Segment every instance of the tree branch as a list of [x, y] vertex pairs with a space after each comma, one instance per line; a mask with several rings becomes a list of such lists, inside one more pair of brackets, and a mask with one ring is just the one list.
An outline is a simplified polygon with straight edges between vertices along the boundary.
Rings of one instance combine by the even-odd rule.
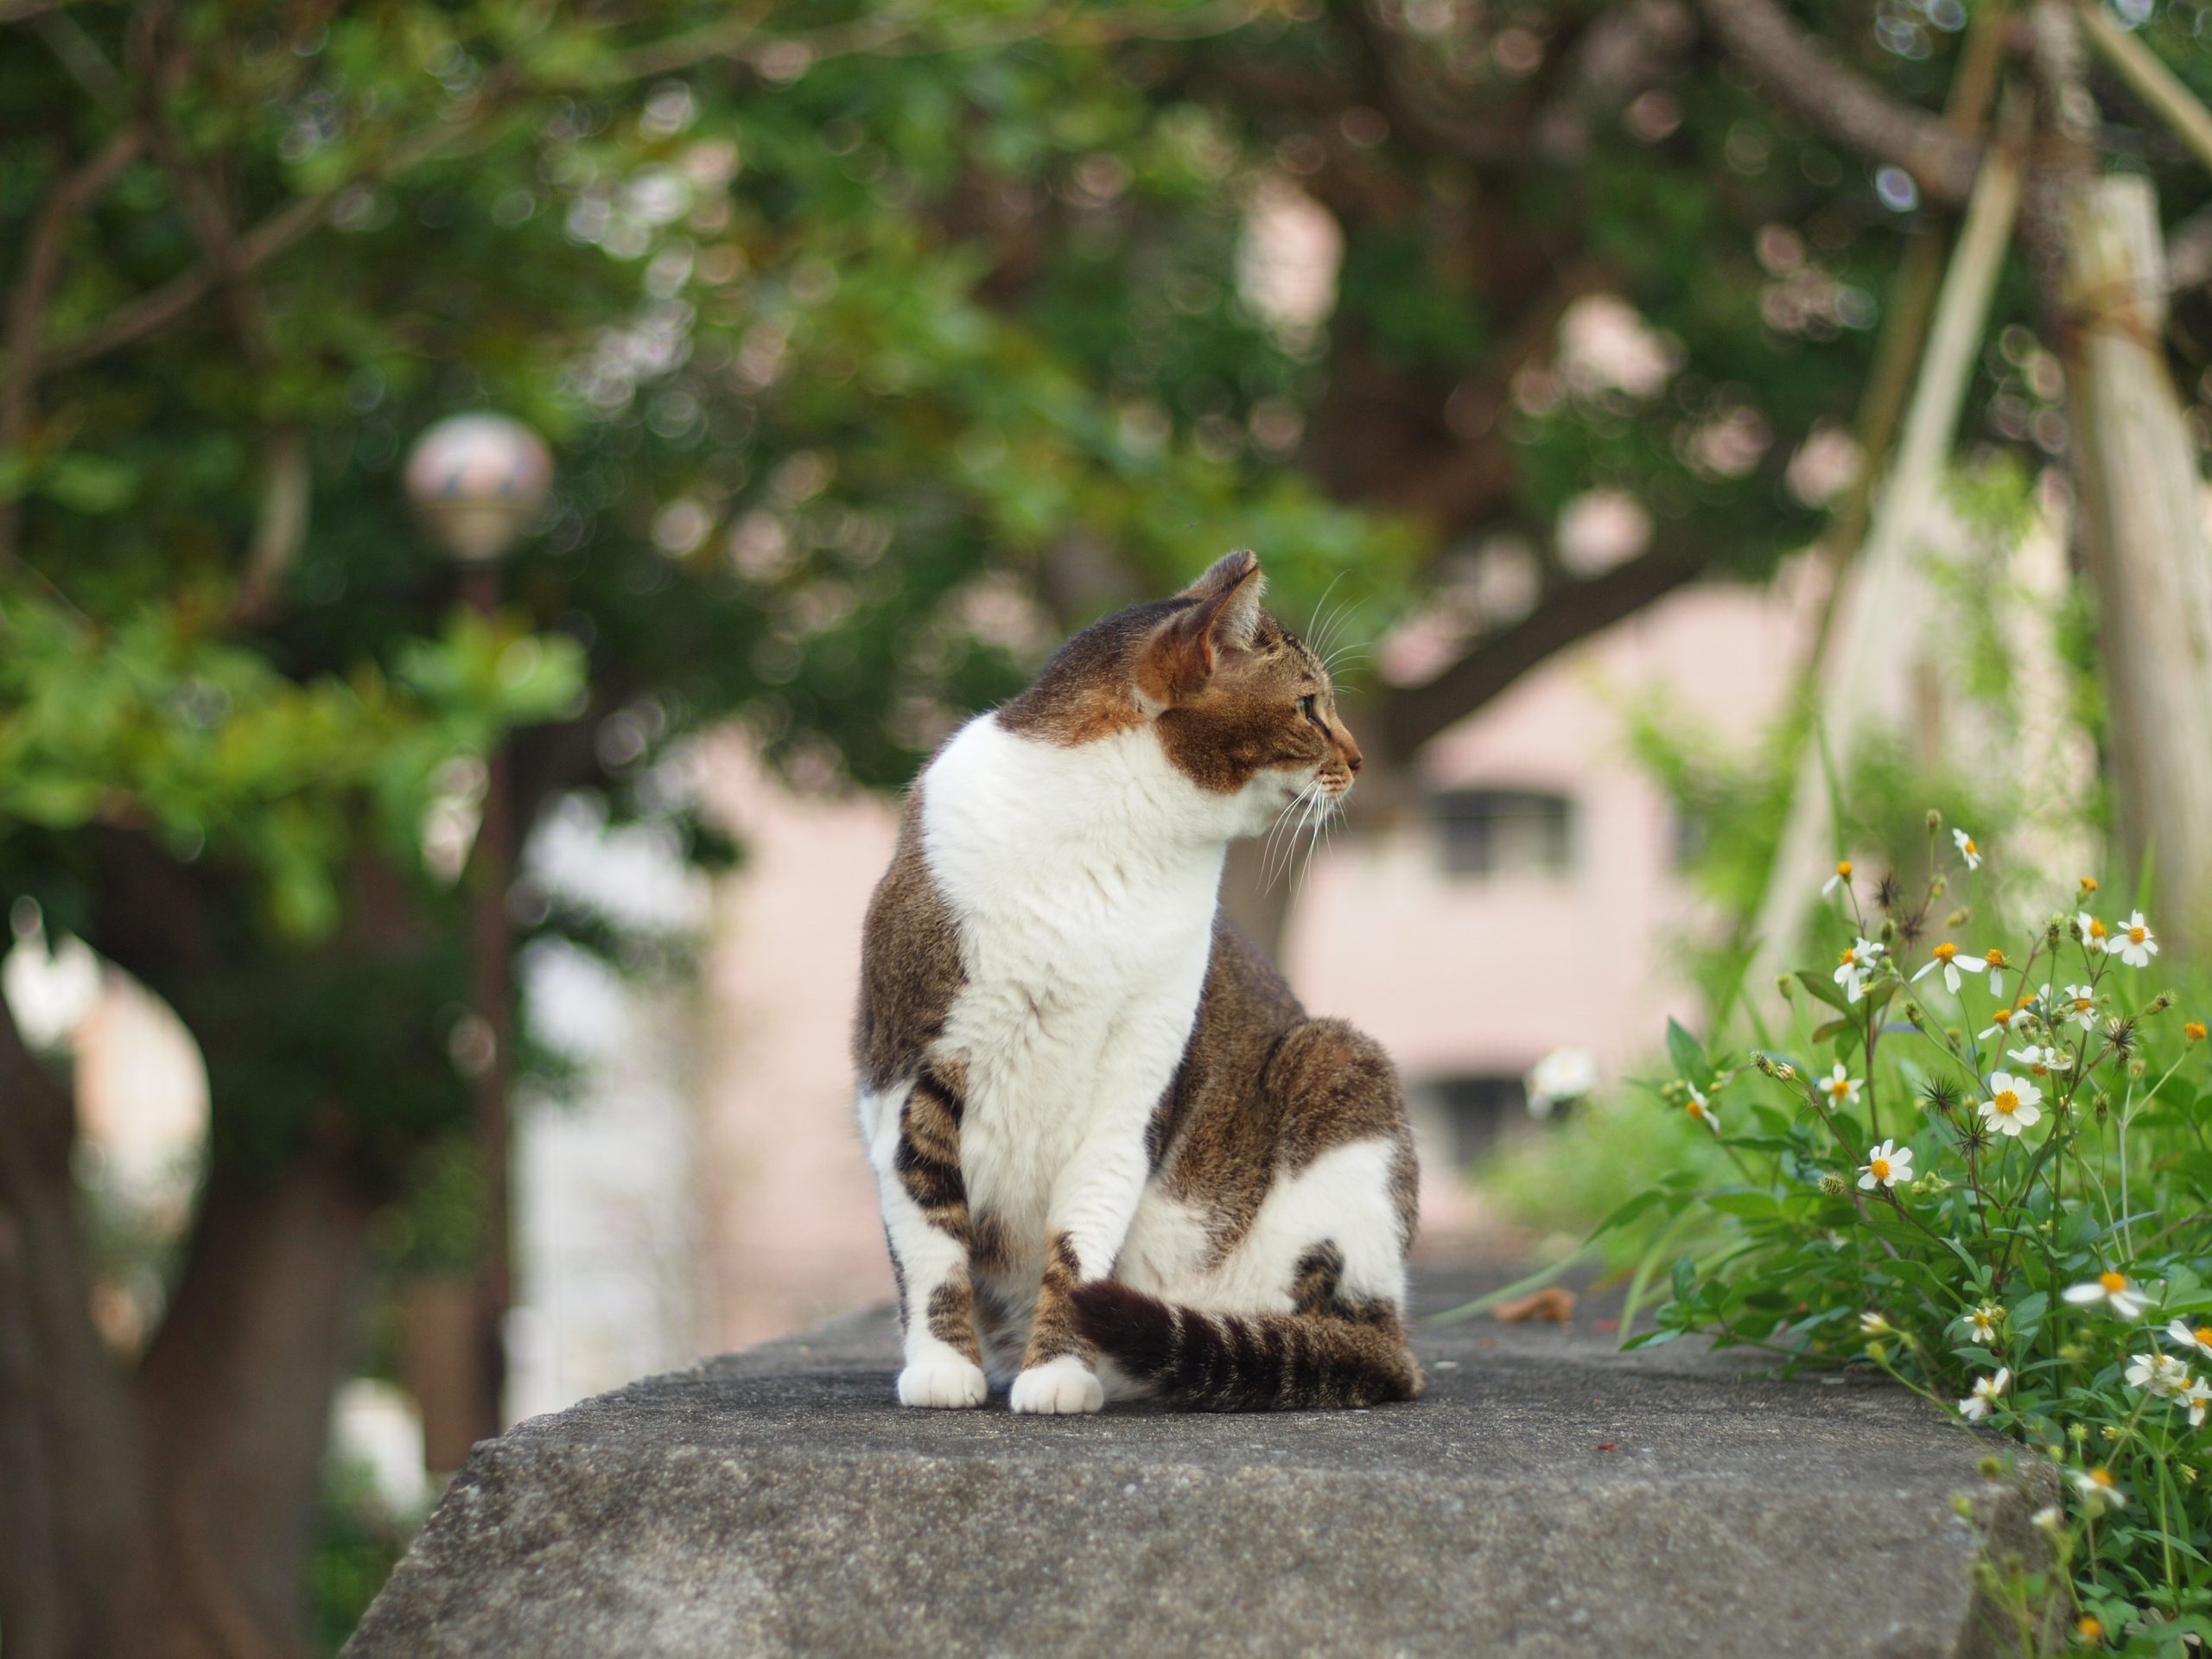
[[1803, 33], [1773, 0], [1700, 0], [1701, 10], [1712, 31], [1774, 97], [1828, 135], [1870, 160], [1903, 167], [1929, 199], [1955, 206], [1967, 200], [1980, 162], [1982, 147], [1938, 118], [1890, 97], [1836, 59], [1822, 44]]
[[1402, 759], [1506, 690], [1515, 680], [1550, 657], [1697, 578], [1707, 562], [1677, 547], [1661, 545], [1599, 576], [1556, 583], [1524, 619], [1483, 635], [1463, 657], [1422, 685], [1391, 689], [1382, 703], [1384, 737], [1392, 753]]
[[[11, 366], [34, 354], [69, 231], [78, 216], [138, 154], [145, 137], [142, 124], [133, 123], [119, 132], [99, 155], [79, 169], [61, 176], [39, 213], [28, 241], [23, 264], [9, 298], [5, 338], [8, 361]], [[32, 413], [29, 379], [0, 378], [0, 453], [18, 450], [29, 438]], [[0, 566], [13, 559], [16, 511], [13, 500], [0, 500]]]

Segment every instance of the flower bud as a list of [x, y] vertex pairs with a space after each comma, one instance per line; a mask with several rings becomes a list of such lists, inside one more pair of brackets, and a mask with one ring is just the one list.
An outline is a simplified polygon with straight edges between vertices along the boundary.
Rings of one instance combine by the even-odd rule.
[[1973, 918], [1970, 907], [1961, 906], [1950, 912], [1945, 918], [1944, 925], [1947, 930], [1955, 931], [1966, 925]]
[[2045, 949], [2056, 950], [2062, 946], [2065, 940], [2068, 925], [2064, 918], [2054, 916], [2047, 921], [2044, 937]]
[[2066, 1431], [2068, 1437], [2078, 1445], [2084, 1443], [2088, 1438], [2088, 1428], [2087, 1424], [2078, 1420], [2068, 1425]]
[[1887, 1347], [1885, 1344], [1878, 1340], [1867, 1343], [1866, 1351], [1868, 1357], [1878, 1364], [1886, 1363], [1888, 1357]]
[[1942, 896], [1948, 892], [1948, 880], [1939, 874], [1931, 879], [1929, 886], [1929, 894], [1931, 899]]
[[1850, 1191], [1849, 1185], [1843, 1176], [1834, 1171], [1823, 1173], [1820, 1179], [1819, 1188], [1824, 1195], [1833, 1198], [1847, 1198]]
[[2147, 1071], [2147, 1065], [2142, 1058], [2139, 1058], [2129, 1061], [2127, 1067], [2127, 1074], [2132, 1080], [2139, 1081], [2145, 1077]]
[[1954, 1048], [1961, 1048], [1964, 1046], [1965, 1039], [1962, 1030], [1955, 1027], [1945, 1027], [1944, 1034], [1948, 1043]]
[[1926, 813], [1926, 828], [1931, 835], [1939, 831], [1942, 826], [1942, 818], [1939, 810], [1931, 807]]
[[1886, 945], [1894, 944], [1897, 935], [1896, 925], [1892, 918], [1885, 918], [1878, 927], [1877, 938], [1879, 941]]
[[1955, 1495], [1951, 1501], [1955, 1514], [1961, 1520], [1971, 1521], [1975, 1517], [1972, 1498], [1962, 1493]]
[[1795, 976], [1787, 973], [1779, 976], [1777, 982], [1777, 991], [1785, 1001], [1793, 1001], [1796, 986]]
[[2171, 991], [2162, 991], [2152, 999], [2145, 1010], [2145, 1014], [2154, 1014], [2162, 1013], [2173, 1005], [2175, 998]]
[[1777, 1069], [1777, 1064], [1770, 1056], [1762, 1052], [1756, 1052], [1753, 1056], [1754, 1067], [1763, 1074], [1770, 1077], [1776, 1075]]
[[1924, 1011], [1916, 1000], [1908, 997], [1902, 1005], [1901, 1011], [1904, 1018], [1910, 1023], [1916, 1027], [1922, 1025]]
[[1994, 1481], [2003, 1478], [2006, 1472], [2003, 1460], [1993, 1456], [1986, 1456], [1978, 1460], [1977, 1471], [1985, 1480]]

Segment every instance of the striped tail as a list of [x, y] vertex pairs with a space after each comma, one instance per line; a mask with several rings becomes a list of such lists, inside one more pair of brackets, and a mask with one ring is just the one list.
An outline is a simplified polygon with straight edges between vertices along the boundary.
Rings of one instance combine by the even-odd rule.
[[1186, 1408], [1222, 1411], [1357, 1408], [1415, 1398], [1423, 1388], [1419, 1365], [1407, 1345], [1398, 1309], [1385, 1300], [1354, 1310], [1238, 1315], [1207, 1313], [1173, 1306], [1110, 1280], [1078, 1286], [1071, 1294], [1084, 1336], [1131, 1380], [1147, 1386], [1154, 1397]]

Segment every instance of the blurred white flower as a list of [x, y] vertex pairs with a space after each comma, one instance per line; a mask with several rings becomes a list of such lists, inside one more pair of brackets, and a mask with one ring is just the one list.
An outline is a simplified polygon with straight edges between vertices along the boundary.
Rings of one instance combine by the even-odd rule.
[[2174, 1397], [2186, 1390], [2191, 1380], [2186, 1363], [2177, 1357], [2154, 1352], [2130, 1356], [2130, 1363], [2124, 1374], [2126, 1382], [2156, 1398]]
[[1720, 1131], [1716, 1114], [1707, 1096], [1691, 1085], [1688, 1089], [1689, 1098], [1685, 1107], [1686, 1113], [1694, 1120], [1701, 1122], [1716, 1135]]
[[2212, 1325], [2190, 1326], [2185, 1319], [2177, 1318], [2166, 1327], [2165, 1335], [2175, 1345], [2191, 1350], [2206, 1357], [2212, 1357]]
[[1853, 865], [1849, 860], [1841, 860], [1835, 865], [1834, 872], [1822, 886], [1821, 893], [1822, 898], [1832, 896], [1839, 886], [1848, 886], [1853, 872]]
[[2107, 1269], [2094, 1280], [2069, 1287], [2063, 1294], [2065, 1301], [2082, 1306], [2104, 1300], [2120, 1318], [2130, 1320], [2139, 1318], [2148, 1305], [2148, 1298], [2121, 1274]]
[[2093, 1508], [2122, 1509], [2129, 1501], [2126, 1494], [2119, 1489], [2108, 1468], [2100, 1465], [2087, 1471], [2071, 1471], [2069, 1477], [2085, 1503]]
[[1987, 1417], [2010, 1384], [2010, 1368], [2000, 1368], [1993, 1376], [1975, 1379], [1970, 1395], [1959, 1402], [1959, 1411], [1970, 1421], [1980, 1421]]
[[2039, 1075], [2050, 1071], [2069, 1069], [2073, 1063], [2072, 1056], [2053, 1046], [2038, 1046], [2031, 1044], [2021, 1049], [2007, 1051], [2008, 1058], [2023, 1064]]
[[2087, 949], [2102, 949], [2107, 936], [2107, 931], [2104, 923], [2085, 910], [2077, 912], [2075, 930], [2078, 941]]
[[1599, 1079], [1597, 1060], [1590, 1050], [1576, 1047], [1561, 1047], [1544, 1055], [1526, 1074], [1524, 1086], [1529, 1114], [1539, 1118], [1548, 1116], [1555, 1106], [1581, 1099], [1595, 1088]]
[[[1955, 961], [1960, 949], [1954, 942], [1945, 941], [1933, 947], [1930, 960], [1912, 976], [1915, 982], [1941, 967], [1946, 988], [1955, 995], [1960, 990], [1962, 982], [1962, 966]], [[1978, 965], [1970, 963], [1965, 965], [1966, 969], [1978, 971]]]
[[1861, 1086], [1860, 1080], [1851, 1078], [1843, 1062], [1838, 1061], [1827, 1078], [1820, 1080], [1817, 1085], [1828, 1097], [1832, 1104], [1840, 1109], [1858, 1103]]
[[2094, 1028], [2096, 1020], [2096, 995], [2094, 987], [2084, 984], [2069, 984], [2065, 989], [2065, 997], [2056, 1005], [2055, 1011], [2061, 1019], [2072, 1018], [2084, 1031]]
[[2002, 1310], [1989, 1305], [1981, 1305], [1970, 1311], [1963, 1319], [1968, 1333], [1977, 1342], [1985, 1345], [1993, 1343], [1997, 1335], [1997, 1323], [2002, 1317]]
[[2192, 1379], [2177, 1397], [2187, 1406], [2190, 1423], [2193, 1427], [2202, 1427], [2205, 1422], [2209, 1408], [2212, 1408], [2212, 1386], [2202, 1377]]
[[1978, 870], [1982, 861], [1981, 851], [1973, 836], [1963, 829], [1954, 829], [1953, 835], [1955, 844], [1970, 870]]

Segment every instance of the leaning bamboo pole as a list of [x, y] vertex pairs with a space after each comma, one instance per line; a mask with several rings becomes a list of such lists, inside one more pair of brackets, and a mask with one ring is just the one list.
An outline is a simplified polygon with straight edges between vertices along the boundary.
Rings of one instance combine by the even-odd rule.
[[1834, 846], [1828, 762], [1845, 763], [1862, 737], [1895, 670], [1891, 639], [1908, 612], [1916, 543], [1935, 504], [2018, 207], [2024, 144], [2018, 121], [2009, 121], [2007, 133], [1986, 153], [1940, 293], [1927, 347], [1892, 464], [1879, 492], [1866, 543], [1841, 577], [1844, 586], [1835, 602], [1815, 715], [1815, 731], [1802, 753], [1789, 812], [1753, 926], [1758, 949], [1787, 955], [1809, 893], [1843, 850]]

